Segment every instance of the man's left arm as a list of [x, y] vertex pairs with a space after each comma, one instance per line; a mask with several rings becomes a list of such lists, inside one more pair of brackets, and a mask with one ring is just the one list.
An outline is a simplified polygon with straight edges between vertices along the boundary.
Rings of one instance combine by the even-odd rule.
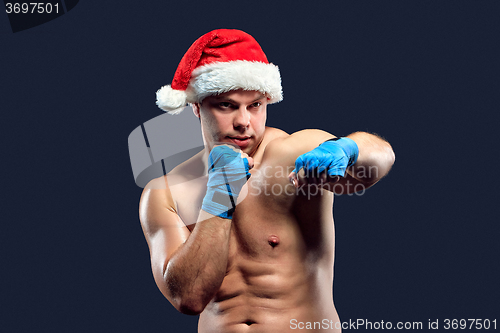
[[331, 190], [338, 194], [347, 194], [366, 189], [376, 183], [388, 173], [394, 163], [395, 155], [390, 144], [379, 136], [363, 132], [356, 132], [349, 135], [345, 138], [338, 138], [326, 132], [318, 130], [304, 130], [291, 135], [289, 139], [295, 141], [295, 147], [300, 146], [295, 163], [296, 169], [289, 175], [296, 187], [308, 184], [323, 184], [323, 188]]

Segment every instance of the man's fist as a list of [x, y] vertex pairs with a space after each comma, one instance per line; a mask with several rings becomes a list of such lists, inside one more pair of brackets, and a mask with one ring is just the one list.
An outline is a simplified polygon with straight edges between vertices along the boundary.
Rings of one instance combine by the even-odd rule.
[[207, 191], [202, 204], [202, 209], [210, 214], [221, 217], [231, 219], [235, 208], [238, 197], [242, 188], [250, 177], [249, 171], [253, 165], [253, 160], [240, 150], [227, 144], [214, 146], [209, 155], [208, 164], [208, 174]]
[[347, 168], [356, 162], [358, 154], [358, 148], [355, 142], [348, 138], [338, 138], [324, 142], [314, 149], [298, 157], [295, 162], [295, 169], [290, 173], [289, 178], [296, 187], [306, 184], [322, 184], [335, 182], [339, 180], [339, 176], [344, 178]]

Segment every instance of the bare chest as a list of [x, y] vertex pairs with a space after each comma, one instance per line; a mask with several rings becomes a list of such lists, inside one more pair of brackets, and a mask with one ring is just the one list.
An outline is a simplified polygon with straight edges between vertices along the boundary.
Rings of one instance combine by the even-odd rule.
[[[288, 174], [293, 168], [276, 166], [272, 167], [263, 164], [251, 170], [252, 175], [240, 194], [233, 218], [231, 234], [231, 255], [252, 258], [259, 257], [273, 259], [290, 256], [299, 257], [304, 256], [308, 252], [316, 252], [325, 250], [325, 244], [332, 244], [333, 238], [333, 221], [331, 205], [332, 198], [331, 193], [317, 189], [313, 191], [305, 189], [297, 190], [288, 179]], [[201, 177], [171, 187], [172, 194], [177, 204], [178, 213], [188, 228], [192, 231], [197, 220], [206, 191], [207, 177]]]

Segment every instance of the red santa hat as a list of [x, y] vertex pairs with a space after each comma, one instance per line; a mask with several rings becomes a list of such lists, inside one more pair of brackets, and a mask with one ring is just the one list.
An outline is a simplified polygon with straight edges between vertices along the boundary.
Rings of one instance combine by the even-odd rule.
[[226, 29], [218, 29], [210, 32], [202, 36], [193, 43], [181, 60], [176, 71], [171, 85], [167, 85], [158, 90], [156, 104], [163, 110], [171, 114], [178, 114], [184, 109], [187, 103], [200, 103], [205, 97], [239, 89], [263, 92], [267, 97], [270, 104], [282, 101], [282, 94], [281, 79], [278, 67], [268, 61], [266, 56], [257, 42], [253, 37], [243, 31]]

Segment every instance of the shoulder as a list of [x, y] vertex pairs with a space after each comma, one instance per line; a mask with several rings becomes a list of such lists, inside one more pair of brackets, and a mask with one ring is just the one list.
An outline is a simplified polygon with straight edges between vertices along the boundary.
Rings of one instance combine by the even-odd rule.
[[141, 205], [144, 200], [142, 198], [153, 195], [156, 197], [163, 197], [172, 201], [172, 195], [170, 189], [173, 186], [184, 183], [192, 179], [198, 178], [203, 175], [203, 165], [201, 162], [201, 158], [203, 150], [192, 157], [178, 165], [165, 175], [151, 180], [144, 188], [141, 199]]
[[280, 129], [266, 126], [266, 129], [264, 137], [262, 141], [261, 146], [267, 149], [269, 145], [276, 141], [281, 141], [281, 140], [290, 136], [288, 133]]
[[281, 139], [291, 136], [288, 133], [280, 129], [272, 127], [266, 127], [265, 133], [262, 144], [263, 143], [267, 148], [267, 145], [277, 139]]
[[174, 167], [172, 170], [167, 173], [166, 178], [168, 178], [168, 183], [170, 187], [174, 187], [180, 184], [186, 183], [192, 180], [197, 179], [206, 175], [206, 171], [204, 159], [204, 150], [202, 150], [190, 158]]
[[266, 126], [266, 136], [273, 137], [271, 138], [281, 137], [285, 137], [290, 135], [286, 132], [282, 130], [277, 128], [271, 127]]
[[152, 204], [158, 204], [161, 202], [167, 205], [175, 210], [176, 204], [172, 191], [174, 189], [180, 185], [203, 176], [204, 165], [201, 161], [203, 150], [202, 151], [176, 166], [165, 175], [151, 180], [144, 188], [141, 198], [141, 206], [149, 206]]
[[144, 187], [141, 197], [140, 202], [140, 210], [150, 210], [153, 206], [159, 205], [170, 208], [175, 211], [175, 206], [170, 190], [169, 181], [167, 175], [163, 176], [159, 177], [152, 180]]
[[152, 232], [157, 228], [154, 226], [158, 225], [162, 215], [165, 210], [176, 214], [176, 207], [170, 192], [168, 183], [167, 176], [163, 176], [151, 180], [145, 187], [140, 198], [139, 209], [139, 217], [144, 231]]

